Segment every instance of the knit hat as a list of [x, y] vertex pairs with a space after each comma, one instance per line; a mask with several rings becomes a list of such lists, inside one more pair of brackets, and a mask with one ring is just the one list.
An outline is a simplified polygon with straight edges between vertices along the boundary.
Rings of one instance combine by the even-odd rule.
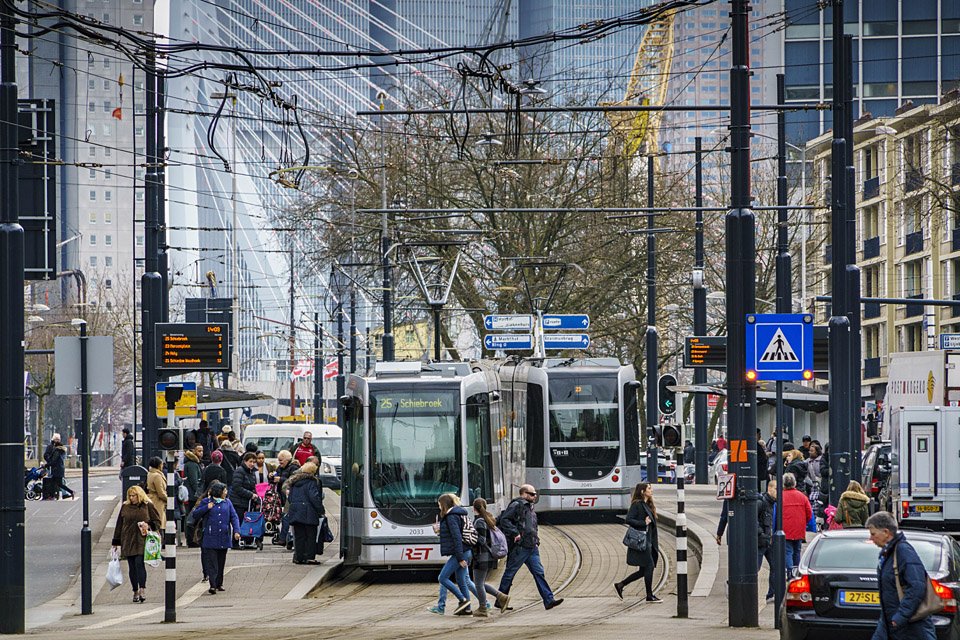
[[302, 465], [300, 469], [301, 472], [312, 475], [316, 473], [318, 468], [316, 464], [312, 463], [307, 463]]
[[232, 432], [232, 429], [230, 425], [226, 425], [222, 427], [222, 433], [226, 434]]
[[218, 450], [214, 450], [210, 455], [211, 461], [218, 464], [222, 462], [223, 458], [223, 454]]

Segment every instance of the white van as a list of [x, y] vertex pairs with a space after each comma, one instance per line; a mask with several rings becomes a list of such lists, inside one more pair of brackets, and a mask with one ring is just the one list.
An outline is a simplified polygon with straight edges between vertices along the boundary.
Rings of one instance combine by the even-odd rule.
[[342, 430], [334, 425], [314, 424], [288, 422], [276, 424], [255, 424], [245, 427], [242, 440], [244, 445], [253, 441], [260, 450], [264, 452], [268, 462], [276, 464], [280, 450], [289, 450], [301, 440], [304, 432], [312, 432], [312, 442], [321, 453], [321, 464], [320, 475], [324, 487], [339, 489], [341, 480], [342, 450]]

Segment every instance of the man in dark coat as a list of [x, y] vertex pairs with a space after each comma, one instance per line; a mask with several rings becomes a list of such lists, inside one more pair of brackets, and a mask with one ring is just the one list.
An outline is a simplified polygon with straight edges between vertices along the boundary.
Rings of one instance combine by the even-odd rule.
[[134, 438], [131, 433], [129, 428], [124, 427], [122, 431], [123, 435], [121, 450], [121, 469], [129, 468], [136, 465], [136, 450]]
[[67, 452], [66, 447], [61, 444], [61, 437], [59, 433], [54, 433], [52, 438], [44, 453], [43, 458], [49, 468], [51, 477], [56, 491], [53, 499], [59, 499], [64, 492], [68, 493], [71, 499], [75, 499], [75, 494], [65, 483], [65, 457]]
[[292, 475], [286, 484], [289, 488], [289, 504], [288, 519], [294, 530], [294, 552], [293, 563], [298, 564], [316, 564], [318, 528], [321, 516], [325, 513], [322, 501], [322, 495], [316, 475], [317, 467], [312, 463], [307, 463], [296, 473]]
[[[287, 502], [286, 492], [282, 490], [286, 482], [296, 473], [300, 471], [301, 465], [293, 458], [291, 453], [286, 450], [281, 450], [278, 455], [278, 466], [275, 472], [271, 472], [271, 480], [275, 485], [277, 489], [282, 506]], [[275, 544], [285, 544], [289, 538], [289, 524], [288, 513], [285, 512], [282, 517], [280, 531], [275, 541]]]
[[228, 440], [224, 440], [219, 450], [224, 458], [220, 463], [226, 473], [228, 486], [232, 486], [232, 481], [235, 470], [240, 466], [241, 460], [239, 455]]
[[[871, 640], [905, 639], [910, 640], [928, 639], [932, 640], [936, 637], [934, 624], [929, 616], [910, 623], [910, 618], [916, 613], [926, 594], [927, 582], [927, 573], [916, 551], [905, 539], [903, 533], [899, 531], [896, 520], [889, 512], [881, 511], [868, 518], [866, 523], [871, 539], [881, 550], [877, 573], [881, 608], [881, 614]], [[902, 596], [898, 592], [895, 574], [899, 574]], [[893, 570], [896, 557], [897, 571]]]
[[[200, 461], [203, 456], [203, 445], [197, 444], [192, 450], [184, 452], [185, 461], [184, 466], [184, 482], [188, 491], [188, 500], [184, 506], [184, 515], [189, 514], [196, 504], [205, 487], [203, 483], [203, 468]], [[185, 532], [188, 546], [196, 546], [194, 542], [194, 528], [188, 521], [183, 528]]]
[[203, 446], [203, 455], [201, 462], [205, 465], [209, 464], [211, 453], [219, 448], [219, 444], [215, 435], [210, 429], [206, 420], [201, 420], [198, 429], [194, 432], [196, 442]]
[[511, 546], [506, 565], [499, 587], [500, 593], [508, 593], [513, 580], [522, 565], [526, 565], [533, 576], [537, 588], [543, 601], [545, 609], [549, 610], [563, 602], [563, 598], [555, 598], [546, 580], [540, 557], [537, 519], [533, 504], [537, 494], [534, 486], [525, 484], [520, 487], [520, 496], [512, 501], [501, 515], [499, 525]]
[[256, 476], [254, 470], [256, 466], [256, 453], [245, 453], [241, 463], [233, 475], [229, 498], [236, 510], [241, 523], [252, 499], [256, 494]]
[[764, 483], [770, 478], [766, 462], [767, 460], [765, 441], [762, 437], [761, 430], [757, 428], [757, 442], [756, 446], [758, 473], [758, 492], [762, 492], [764, 488]]

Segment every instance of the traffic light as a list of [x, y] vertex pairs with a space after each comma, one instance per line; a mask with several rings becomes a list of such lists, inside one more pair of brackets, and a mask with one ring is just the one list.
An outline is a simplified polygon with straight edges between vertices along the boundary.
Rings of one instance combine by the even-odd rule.
[[195, 432], [193, 429], [178, 427], [174, 428], [162, 428], [158, 430], [158, 448], [164, 451], [191, 450], [197, 443]]
[[673, 448], [681, 446], [682, 437], [679, 429], [676, 425], [670, 424], [659, 425], [654, 428], [657, 446], [661, 446], [665, 448]]
[[671, 374], [666, 374], [659, 377], [658, 390], [658, 400], [660, 412], [665, 415], [673, 415], [676, 411], [676, 395], [675, 391], [669, 389], [668, 387], [676, 386], [677, 382], [676, 377]]

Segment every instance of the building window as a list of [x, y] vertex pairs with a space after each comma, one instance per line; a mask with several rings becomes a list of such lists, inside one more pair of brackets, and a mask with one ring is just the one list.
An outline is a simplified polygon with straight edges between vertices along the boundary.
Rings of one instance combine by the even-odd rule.
[[95, 212], [90, 212], [89, 217], [89, 223], [92, 224], [96, 224], [97, 222], [97, 213]]
[[141, 14], [134, 14], [133, 19], [133, 24], [137, 26], [141, 26], [144, 24], [143, 15]]
[[105, 246], [112, 246], [112, 235], [108, 234], [104, 236], [104, 242]]
[[142, 137], [144, 134], [144, 127], [141, 125], [139, 125], [135, 127], [135, 135], [138, 137]]
[[919, 297], [922, 293], [922, 275], [923, 269], [922, 264], [922, 260], [914, 260], [903, 264], [903, 297]]
[[908, 235], [922, 230], [922, 223], [921, 198], [913, 198], [905, 202], [904, 211], [904, 233]]
[[880, 236], [879, 217], [879, 206], [876, 205], [863, 208], [863, 222], [864, 238], [869, 239]]
[[103, 215], [105, 225], [106, 224], [111, 224], [112, 222], [112, 213], [110, 212], [105, 212]]
[[96, 157], [96, 147], [92, 146], [88, 148], [88, 155], [91, 157]]
[[879, 265], [866, 267], [863, 272], [863, 292], [866, 297], [880, 297], [882, 272]]
[[112, 153], [112, 149], [109, 147], [105, 147], [104, 149], [104, 153], [105, 157], [111, 157]]
[[94, 169], [89, 169], [89, 179], [94, 180], [92, 179], [96, 179], [96, 170]]
[[108, 202], [112, 200], [112, 194], [111, 190], [106, 190], [105, 193], [105, 201], [109, 201]]
[[89, 193], [89, 200], [92, 201], [96, 201], [97, 199], [97, 195], [95, 190], [90, 190]]
[[902, 327], [902, 339], [903, 351], [919, 351], [923, 350], [923, 333], [921, 324], [910, 324]]
[[135, 91], [142, 91], [144, 90], [145, 84], [143, 80], [138, 80], [134, 81], [134, 87]]
[[140, 247], [144, 246], [144, 236], [142, 235], [137, 235], [135, 241], [136, 246]]
[[921, 137], [919, 133], [906, 137], [903, 142], [903, 162], [907, 171], [917, 171], [922, 172]]
[[110, 124], [105, 123], [102, 126], [104, 136], [110, 136], [112, 133], [112, 128]]
[[881, 352], [879, 347], [880, 335], [880, 324], [870, 326], [863, 328], [864, 342], [864, 358], [875, 358], [879, 357]]
[[138, 202], [144, 202], [145, 198], [143, 190], [137, 190], [135, 194], [135, 201]]
[[110, 90], [110, 80], [103, 80], [103, 87], [104, 91], [106, 91]]
[[108, 58], [104, 58], [103, 65], [105, 70], [106, 69], [110, 69], [110, 59]]
[[143, 180], [145, 176], [145, 169], [142, 167], [137, 167], [135, 170], [135, 179], [139, 180]]
[[95, 80], [92, 79], [88, 81], [88, 89], [92, 91], [93, 90], [95, 90]]
[[97, 244], [97, 237], [94, 233], [89, 236], [89, 242], [90, 246], [96, 246]]
[[95, 268], [97, 265], [97, 256], [90, 256], [89, 259], [89, 266]]
[[110, 168], [106, 168], [104, 171], [104, 176], [107, 180], [111, 179], [111, 175], [112, 173]]
[[110, 101], [104, 101], [103, 104], [103, 112], [106, 113], [110, 113], [112, 110]]
[[93, 113], [95, 112], [96, 107], [95, 102], [91, 101], [88, 104], [88, 112]]
[[112, 256], [105, 256], [104, 265], [106, 267], [112, 267], [113, 265], [113, 260]]
[[140, 115], [144, 114], [145, 113], [144, 104], [142, 103], [135, 103], [135, 114]]
[[110, 279], [105, 279], [104, 284], [105, 289], [112, 289], [112, 280]]

